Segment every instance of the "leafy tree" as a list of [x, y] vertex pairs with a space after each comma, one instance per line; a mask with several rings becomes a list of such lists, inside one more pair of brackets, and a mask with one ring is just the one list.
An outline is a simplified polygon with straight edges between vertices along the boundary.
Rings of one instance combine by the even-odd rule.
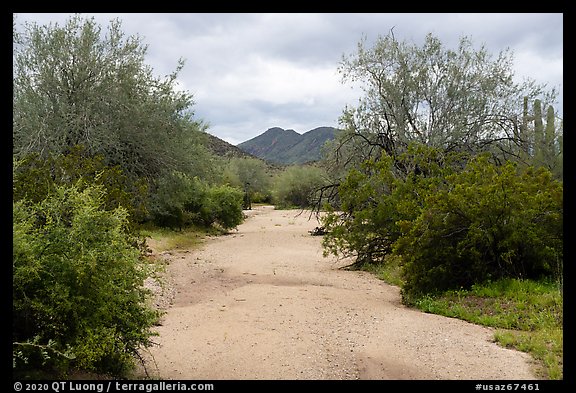
[[104, 210], [104, 190], [102, 186], [88, 186], [81, 191], [76, 185], [56, 187], [47, 198], [35, 204], [23, 199], [13, 203], [13, 306], [12, 321], [13, 361], [15, 375], [24, 375], [30, 370], [54, 370], [64, 374], [73, 368], [120, 376], [132, 367], [138, 349], [151, 345], [152, 327], [159, 315], [146, 304], [148, 291], [144, 289], [143, 282], [150, 272], [127, 233], [127, 211], [121, 207], [110, 210]]
[[131, 222], [142, 222], [145, 218], [148, 193], [147, 182], [128, 179], [118, 166], [110, 167], [104, 164], [104, 158], [100, 156], [88, 156], [85, 147], [78, 145], [71, 148], [67, 154], [49, 154], [45, 157], [41, 157], [38, 153], [31, 153], [20, 159], [15, 159], [13, 170], [13, 197], [14, 201], [25, 199], [31, 202], [37, 203], [45, 199], [59, 186], [65, 185], [70, 186], [74, 185], [81, 190], [92, 185], [100, 185], [104, 187], [104, 208], [109, 211], [121, 206], [126, 208]]
[[[389, 255], [403, 258], [407, 294], [423, 293], [456, 285], [466, 285], [494, 277], [531, 277], [553, 273], [555, 264], [561, 263], [561, 183], [554, 182], [547, 170], [537, 171], [527, 166], [552, 151], [548, 146], [562, 144], [562, 136], [554, 133], [551, 119], [549, 128], [543, 129], [541, 107], [554, 101], [556, 92], [549, 91], [529, 80], [521, 84], [514, 82], [511, 52], [503, 51], [494, 59], [483, 46], [476, 50], [468, 38], [462, 37], [456, 50], [447, 49], [430, 33], [421, 46], [397, 41], [392, 31], [387, 37], [379, 37], [372, 48], [367, 48], [364, 41], [359, 43], [357, 54], [343, 58], [340, 69], [344, 81], [359, 82], [364, 88], [364, 95], [356, 108], [346, 108], [340, 120], [343, 130], [332, 144], [328, 160], [333, 175], [342, 176], [329, 187], [339, 190], [323, 221], [327, 231], [324, 242], [326, 252], [355, 257], [355, 264], [385, 263]], [[527, 164], [515, 169], [509, 159]], [[529, 114], [529, 101], [535, 102], [534, 113]], [[474, 156], [484, 152], [490, 154], [477, 161]], [[525, 103], [520, 114], [517, 108], [523, 98]]]
[[406, 151], [397, 158], [397, 162], [404, 168], [408, 168], [410, 173], [405, 177], [395, 175], [395, 161], [384, 152], [381, 158], [367, 160], [357, 169], [352, 168], [338, 186], [339, 203], [337, 207], [327, 206], [327, 214], [320, 216], [326, 231], [323, 241], [325, 252], [354, 258], [354, 267], [361, 267], [366, 264], [385, 264], [386, 256], [392, 253], [394, 244], [402, 234], [399, 222], [415, 220], [425, 205], [425, 200], [428, 195], [433, 194], [443, 187], [447, 175], [460, 169], [466, 159], [466, 155], [453, 153], [444, 153], [440, 150], [410, 143]]
[[269, 168], [265, 162], [259, 159], [251, 158], [233, 158], [229, 160], [225, 173], [225, 180], [231, 185], [244, 190], [250, 193], [250, 200], [253, 202], [262, 202], [266, 201], [270, 202], [271, 177]]
[[[365, 264], [387, 264], [391, 255], [401, 259], [404, 279], [403, 294], [406, 300], [425, 293], [463, 286], [467, 287], [478, 282], [506, 277], [521, 278], [536, 278], [561, 274], [563, 237], [562, 218], [563, 206], [562, 183], [553, 179], [551, 172], [544, 168], [526, 167], [507, 162], [503, 167], [491, 162], [488, 154], [472, 157], [462, 153], [447, 153], [439, 149], [412, 144], [395, 161], [385, 153], [380, 159], [367, 160], [359, 169], [351, 169], [338, 187], [340, 202], [337, 210], [331, 207], [321, 219], [326, 231], [323, 241], [325, 252], [354, 258], [353, 267], [360, 267]], [[408, 176], [397, 176], [395, 162], [408, 170]]]
[[295, 206], [304, 208], [312, 206], [315, 203], [317, 191], [327, 183], [327, 175], [323, 169], [315, 166], [309, 166], [304, 165], [300, 166], [290, 166], [276, 176], [274, 187], [274, 203], [281, 207], [293, 207]]
[[[515, 111], [524, 96], [531, 100], [543, 94], [548, 103], [554, 99], [556, 91], [544, 92], [544, 87], [529, 81], [519, 84], [513, 81], [513, 56], [509, 50], [500, 52], [495, 59], [483, 45], [476, 50], [468, 37], [461, 37], [458, 48], [454, 50], [446, 48], [438, 38], [429, 33], [422, 46], [396, 40], [391, 31], [386, 37], [378, 37], [372, 48], [367, 48], [365, 40], [359, 42], [357, 54], [345, 56], [339, 69], [344, 82], [358, 82], [364, 87], [365, 94], [356, 108], [346, 108], [340, 120], [344, 131], [339, 137], [339, 144], [334, 147], [341, 150], [341, 144], [361, 145], [347, 149], [356, 154], [353, 164], [371, 157], [380, 157], [382, 150], [394, 159], [412, 142], [420, 143], [450, 151], [464, 151], [473, 153], [490, 150], [504, 159], [518, 155], [519, 114]], [[349, 153], [338, 157], [341, 161], [351, 160]]]
[[191, 171], [190, 166], [203, 161], [204, 155], [195, 163], [188, 155], [199, 153], [203, 123], [193, 120], [190, 108], [193, 103], [191, 94], [175, 89], [176, 78], [184, 63], [180, 61], [175, 72], [162, 79], [154, 76], [152, 70], [144, 61], [147, 49], [138, 36], [125, 37], [119, 20], [111, 21], [106, 32], [92, 18], [84, 20], [74, 15], [62, 26], [55, 24], [44, 26], [26, 24], [15, 45], [14, 55], [13, 114], [13, 152], [20, 158], [34, 151], [44, 158], [50, 153], [65, 153], [78, 144], [82, 144], [90, 155], [102, 155], [107, 166], [119, 165], [128, 177], [156, 177], [168, 170]]
[[[398, 237], [399, 231], [394, 223], [399, 219], [394, 198], [392, 194], [397, 186], [397, 182], [390, 172], [391, 159], [387, 157], [378, 161], [372, 160], [366, 161], [360, 169], [351, 169], [345, 179], [338, 186], [339, 205], [336, 211], [332, 206], [326, 206], [327, 214], [319, 216], [326, 233], [323, 239], [326, 254], [342, 255], [355, 258], [354, 265], [358, 267], [368, 263], [381, 263], [384, 259], [385, 255], [390, 252], [394, 241]], [[367, 176], [366, 172], [371, 172], [373, 176]]]

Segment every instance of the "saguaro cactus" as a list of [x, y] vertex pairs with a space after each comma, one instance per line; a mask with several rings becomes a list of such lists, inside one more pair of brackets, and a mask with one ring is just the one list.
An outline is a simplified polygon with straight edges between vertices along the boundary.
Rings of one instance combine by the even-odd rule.
[[537, 165], [541, 165], [544, 161], [544, 150], [545, 152], [544, 144], [544, 128], [542, 116], [542, 111], [541, 102], [539, 99], [535, 99], [533, 106], [534, 130], [534, 156]]

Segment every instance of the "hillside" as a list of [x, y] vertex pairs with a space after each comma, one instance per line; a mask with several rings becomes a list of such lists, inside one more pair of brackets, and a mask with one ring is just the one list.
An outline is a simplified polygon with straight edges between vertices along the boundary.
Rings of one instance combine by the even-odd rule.
[[206, 146], [211, 152], [218, 156], [232, 158], [230, 157], [239, 158], [259, 158], [245, 151], [209, 133], [205, 133], [207, 137], [207, 141]]
[[278, 127], [274, 127], [269, 129], [261, 135], [239, 144], [237, 147], [248, 153], [271, 162], [282, 164], [300, 164], [319, 160], [321, 157], [321, 147], [329, 140], [334, 139], [337, 130], [332, 127], [319, 127], [302, 134], [300, 134], [293, 130], [285, 130]]

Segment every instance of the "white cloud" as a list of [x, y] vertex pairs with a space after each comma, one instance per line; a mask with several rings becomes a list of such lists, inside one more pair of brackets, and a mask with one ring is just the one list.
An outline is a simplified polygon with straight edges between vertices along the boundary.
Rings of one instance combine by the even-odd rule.
[[[95, 14], [96, 21], [103, 25], [118, 16], [127, 35], [139, 34], [148, 46], [147, 62], [159, 77], [174, 72], [179, 58], [184, 58], [186, 63], [178, 79], [177, 89], [186, 90], [194, 95], [196, 115], [211, 125], [209, 132], [235, 144], [251, 138], [271, 127], [292, 128], [301, 133], [325, 124], [335, 126], [346, 104], [356, 104], [360, 91], [341, 84], [337, 69], [343, 54], [353, 54], [363, 33], [371, 43], [380, 35], [387, 35], [393, 26], [396, 38], [421, 43], [428, 32], [434, 33], [448, 46], [456, 45], [462, 35], [469, 35], [475, 44], [486, 44], [486, 48], [495, 54], [509, 46], [513, 50], [517, 74], [556, 86], [562, 82], [563, 70], [562, 38], [563, 23], [561, 14], [411, 14], [356, 14], [334, 13], [324, 14], [292, 13], [259, 14]], [[55, 19], [61, 23], [67, 19], [67, 14], [18, 14], [17, 21], [34, 20], [43, 25]]]
[[238, 98], [247, 97], [265, 100], [275, 104], [289, 103], [300, 103], [305, 105], [313, 101], [313, 97], [333, 94], [338, 87], [339, 82], [334, 69], [328, 68], [305, 68], [300, 65], [283, 60], [268, 59], [258, 55], [252, 58], [250, 62], [227, 74], [217, 81], [216, 86], [222, 92], [230, 93]]
[[542, 83], [546, 83], [551, 87], [559, 85], [563, 83], [563, 57], [545, 57], [531, 50], [524, 50], [515, 53], [514, 59], [516, 74], [522, 77], [526, 77], [538, 80]]

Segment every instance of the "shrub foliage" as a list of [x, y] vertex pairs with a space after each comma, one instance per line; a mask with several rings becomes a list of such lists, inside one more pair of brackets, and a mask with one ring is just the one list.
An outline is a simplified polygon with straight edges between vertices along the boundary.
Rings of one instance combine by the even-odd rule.
[[234, 228], [242, 222], [243, 218], [242, 212], [243, 192], [236, 188], [227, 185], [217, 186], [210, 186], [196, 177], [192, 178], [184, 173], [174, 172], [156, 181], [156, 188], [151, 198], [150, 213], [150, 219], [156, 224], [163, 227], [180, 228], [194, 224], [208, 226], [215, 223], [226, 229]]
[[416, 220], [399, 222], [403, 235], [397, 243], [395, 251], [404, 256], [405, 293], [426, 292], [457, 287], [468, 288], [475, 283], [502, 278], [529, 278], [536, 279], [560, 273], [563, 256], [563, 205], [562, 184], [552, 179], [552, 175], [548, 170], [531, 168], [520, 170], [510, 162], [502, 166], [491, 165], [486, 156], [480, 156], [471, 161], [462, 172], [447, 176], [447, 187], [427, 196], [424, 207]]
[[312, 206], [315, 200], [315, 194], [320, 187], [324, 186], [327, 182], [327, 175], [323, 169], [315, 166], [309, 166], [303, 165], [301, 166], [291, 166], [287, 168], [276, 177], [275, 182], [274, 203], [281, 207], [299, 207], [304, 208]]
[[[521, 167], [509, 162], [501, 166], [491, 162], [488, 155], [469, 157], [459, 154], [441, 154], [439, 150], [412, 145], [404, 155], [395, 161], [385, 154], [379, 161], [369, 160], [359, 170], [351, 170], [338, 189], [341, 202], [339, 211], [331, 211], [322, 219], [328, 233], [324, 240], [326, 252], [355, 257], [358, 265], [369, 263], [386, 263], [386, 255], [393, 254], [401, 257], [404, 280], [403, 295], [407, 297], [453, 288], [469, 287], [475, 283], [502, 278], [538, 278], [561, 274], [563, 255], [563, 186], [544, 168]], [[408, 171], [407, 175], [395, 176], [398, 167]]]
[[73, 185], [82, 189], [90, 185], [98, 185], [103, 186], [105, 191], [102, 196], [103, 207], [107, 210], [111, 210], [121, 206], [127, 209], [131, 222], [139, 222], [145, 218], [148, 189], [147, 183], [142, 179], [131, 179], [126, 176], [119, 166], [109, 166], [104, 163], [104, 157], [99, 155], [90, 155], [83, 145], [76, 145], [63, 154], [49, 154], [45, 157], [41, 157], [38, 153], [31, 153], [19, 159], [15, 159], [13, 175], [13, 196], [14, 200], [26, 199], [33, 202], [39, 202], [43, 200], [59, 186], [64, 185], [68, 186]]
[[121, 207], [110, 210], [103, 209], [105, 194], [102, 186], [89, 186], [82, 190], [74, 186], [56, 186], [52, 195], [37, 203], [21, 200], [13, 203], [13, 360], [15, 373], [22, 373], [28, 369], [51, 368], [61, 372], [76, 368], [120, 376], [131, 367], [135, 354], [140, 347], [149, 345], [152, 334], [150, 329], [159, 316], [146, 305], [147, 292], [142, 285], [149, 272], [140, 258], [140, 253], [127, 234], [127, 210]]

